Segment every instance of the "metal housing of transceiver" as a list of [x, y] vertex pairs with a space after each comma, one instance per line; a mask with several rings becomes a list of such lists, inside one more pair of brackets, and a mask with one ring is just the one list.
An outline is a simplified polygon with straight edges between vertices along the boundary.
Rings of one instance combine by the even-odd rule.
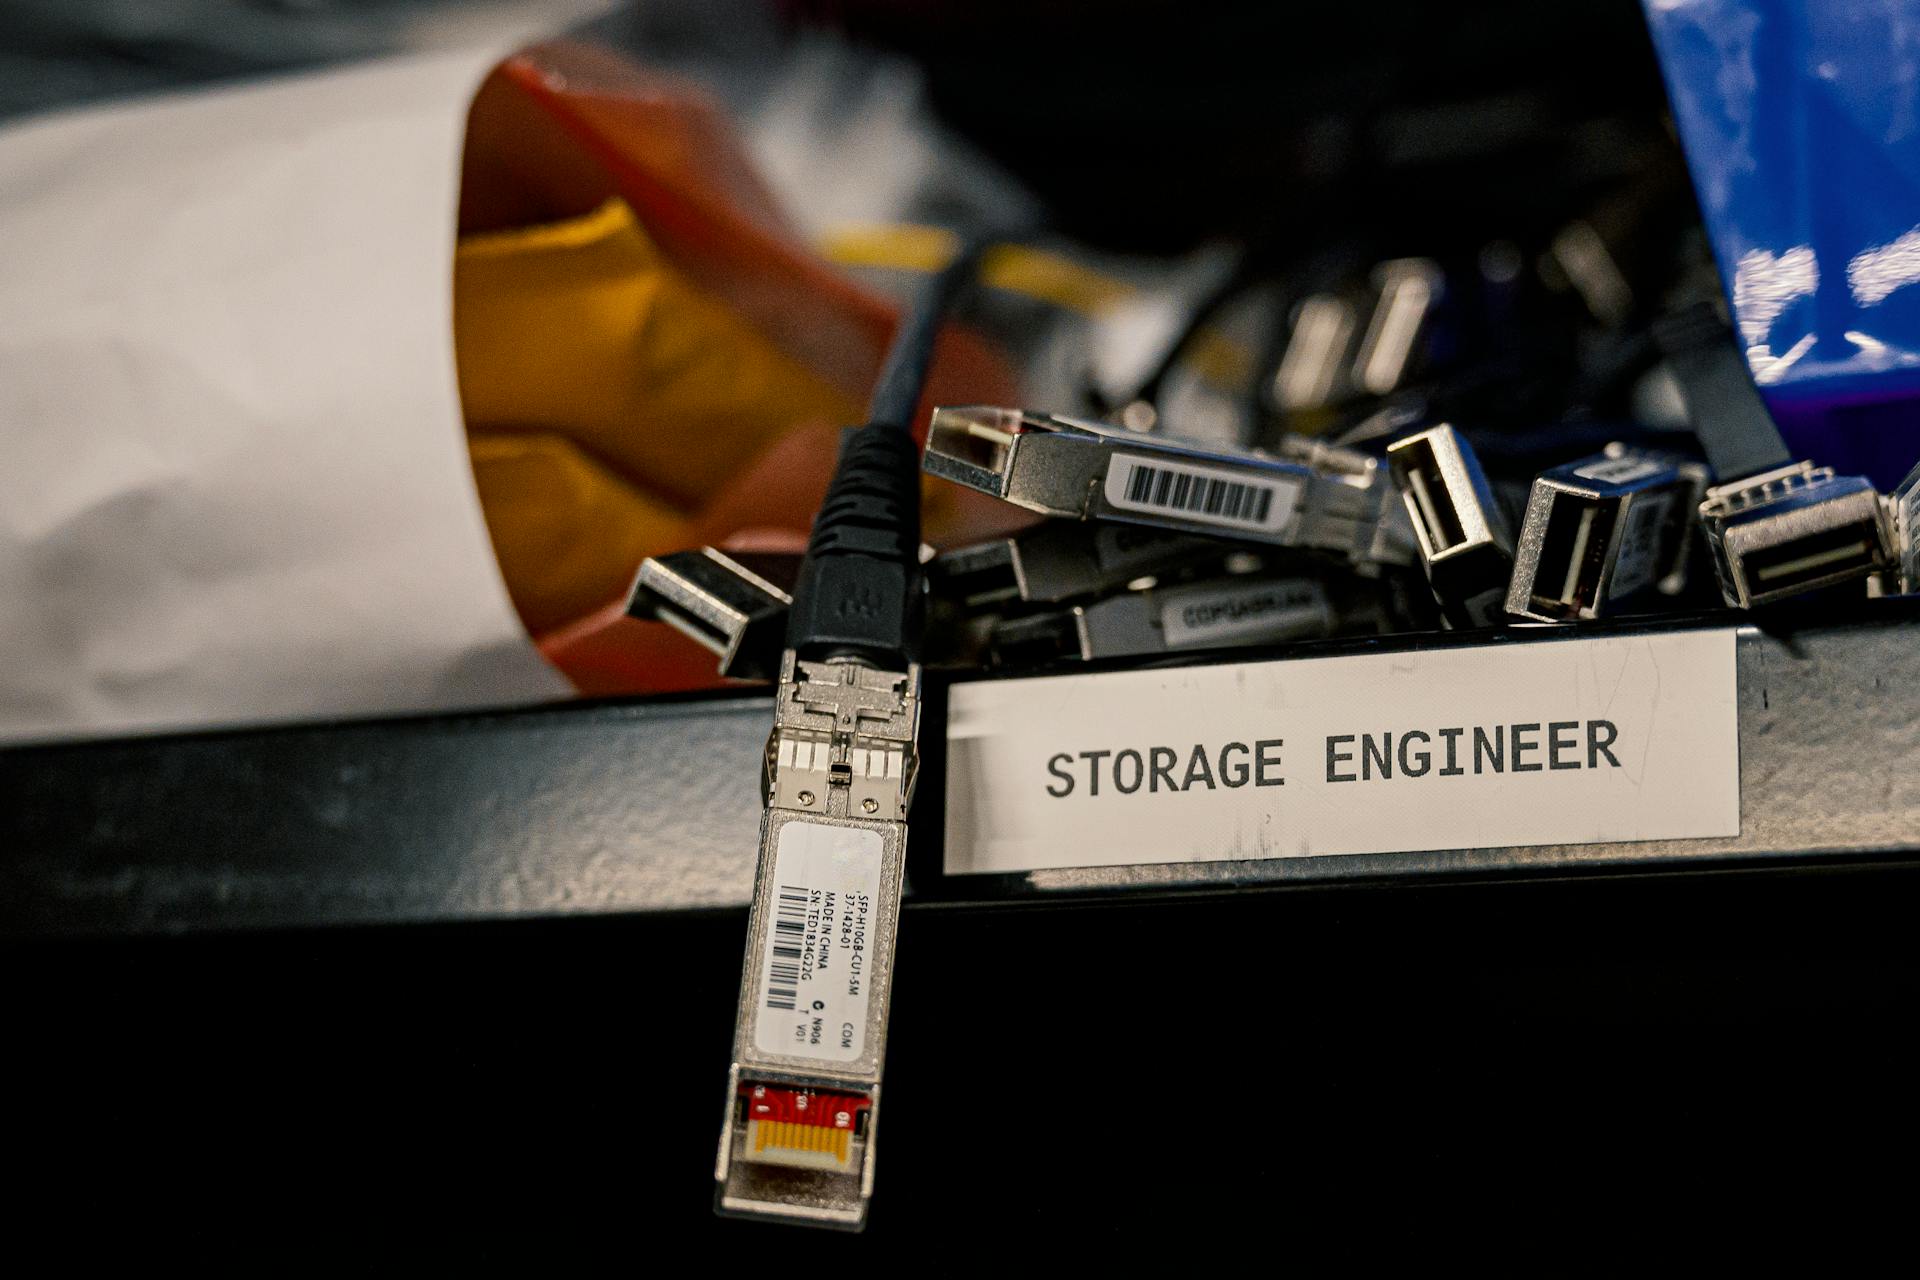
[[1845, 477], [1803, 461], [1710, 488], [1699, 509], [1727, 604], [1745, 608], [1868, 577], [1886, 570], [1894, 558], [1882, 500], [1872, 484], [1862, 477]]
[[1407, 595], [1405, 574], [1374, 581], [1282, 571], [1278, 565], [1261, 570], [1233, 573], [1163, 586], [1156, 584], [1058, 610], [1001, 618], [985, 639], [985, 656], [998, 666], [1030, 666], [1063, 660], [1100, 660], [1263, 645], [1355, 634], [1385, 633], [1407, 627], [1419, 608]]
[[932, 591], [953, 597], [972, 607], [1015, 600], [1032, 603], [1051, 603], [1078, 597], [1105, 594], [1135, 580], [1229, 552], [1229, 546], [1217, 540], [1134, 525], [1055, 520], [1010, 536], [943, 551], [926, 564]]
[[924, 458], [925, 471], [1040, 513], [1085, 520], [1107, 520], [1277, 545], [1313, 548], [1343, 555], [1357, 565], [1412, 563], [1412, 547], [1395, 533], [1401, 527], [1388, 499], [1390, 488], [1377, 462], [1361, 454], [1318, 446], [1323, 465], [1256, 452], [1195, 444], [1116, 429], [1103, 424], [1001, 407], [971, 406], [935, 410]]
[[636, 618], [664, 622], [720, 656], [719, 673], [730, 678], [769, 680], [777, 675], [791, 599], [790, 589], [799, 570], [798, 556], [731, 556], [709, 546], [643, 560], [629, 597], [628, 614]]
[[1507, 595], [1513, 564], [1512, 543], [1504, 517], [1468, 442], [1450, 426], [1442, 424], [1404, 437], [1387, 448], [1388, 465], [1399, 487], [1418, 542], [1422, 564], [1447, 621], [1453, 626], [1486, 626], [1497, 620]]
[[[881, 1074], [907, 836], [906, 819], [917, 772], [917, 737], [921, 709], [920, 668], [890, 673], [850, 661], [811, 662], [783, 653], [773, 727], [764, 758], [764, 812], [726, 1104], [715, 1170], [717, 1206], [722, 1212], [858, 1229], [872, 1195]], [[865, 1012], [857, 1049], [844, 1058], [768, 1051], [756, 1038], [776, 895], [781, 889], [776, 862], [784, 833], [796, 825], [868, 836], [875, 847], [872, 902], [860, 951]], [[757, 1157], [746, 1141], [747, 1123], [738, 1100], [754, 1086], [857, 1094], [868, 1102], [866, 1129], [854, 1137], [847, 1170], [801, 1168]]]
[[1602, 617], [1635, 596], [1654, 589], [1671, 595], [1684, 587], [1689, 531], [1708, 476], [1705, 465], [1665, 453], [1614, 444], [1601, 454], [1546, 471], [1533, 481], [1519, 536], [1505, 607], [1509, 614], [1541, 621], [1566, 621]]
[[1899, 562], [1899, 588], [1902, 593], [1920, 593], [1920, 464], [1917, 464], [1889, 497], [1889, 515], [1894, 535], [1895, 552]]
[[1336, 615], [1327, 587], [1315, 578], [1249, 574], [1123, 593], [1058, 612], [1007, 619], [994, 630], [989, 645], [996, 662], [1026, 664], [1068, 658], [1089, 660], [1190, 650], [1246, 646], [1329, 636], [1335, 631]]

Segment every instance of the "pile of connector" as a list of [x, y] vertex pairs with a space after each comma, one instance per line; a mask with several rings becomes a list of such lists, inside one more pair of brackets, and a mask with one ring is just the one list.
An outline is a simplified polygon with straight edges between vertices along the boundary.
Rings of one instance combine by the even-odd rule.
[[[943, 553], [930, 564], [933, 587], [950, 606], [946, 650], [1009, 666], [1069, 657], [1106, 658], [1423, 628], [1572, 622], [1670, 607], [1688, 588], [1690, 564], [1704, 541], [1726, 606], [1745, 608], [1824, 589], [1887, 592], [1914, 589], [1915, 552], [1911, 533], [1920, 469], [1890, 498], [1865, 481], [1797, 460], [1717, 482], [1706, 462], [1623, 442], [1542, 472], [1531, 481], [1516, 534], [1466, 435], [1448, 424], [1412, 431], [1387, 445], [1384, 464], [1357, 451], [1302, 442], [1279, 455], [1193, 446], [1096, 424], [1002, 409], [964, 408], [938, 411], [924, 461], [927, 471], [1056, 518], [1014, 537]], [[1405, 588], [1404, 568], [1423, 570], [1432, 604]]]
[[[1274, 453], [1200, 445], [1097, 423], [1003, 408], [964, 407], [936, 411], [924, 459], [926, 471], [1050, 517], [1014, 535], [935, 554], [927, 565], [931, 604], [927, 659], [934, 665], [1020, 667], [1452, 627], [1575, 622], [1700, 602], [1697, 559], [1710, 558], [1725, 606], [1745, 609], [1816, 591], [1889, 594], [1920, 588], [1920, 467], [1890, 496], [1863, 479], [1797, 460], [1721, 480], [1698, 458], [1619, 442], [1536, 475], [1516, 528], [1463, 431], [1441, 424], [1405, 434], [1386, 446], [1385, 459], [1300, 438]], [[649, 560], [641, 572], [635, 612], [672, 623], [722, 656], [722, 671], [737, 678], [770, 678], [776, 666], [793, 563], [703, 550]]]
[[[1920, 590], [1920, 467], [1890, 496], [1867, 480], [1789, 456], [1723, 322], [1698, 308], [1657, 325], [1654, 339], [1674, 373], [1692, 430], [1595, 439], [1590, 423], [1542, 430], [1518, 450], [1511, 425], [1436, 424], [1411, 415], [1345, 436], [1345, 445], [1283, 430], [1260, 448], [1181, 438], [1173, 415], [1116, 413], [1102, 421], [997, 406], [936, 409], [923, 456], [924, 471], [1043, 517], [1018, 533], [927, 555], [928, 623], [923, 661], [941, 667], [1023, 669], [1081, 660], [1132, 659], [1359, 635], [1581, 622], [1626, 614], [1763, 606], [1817, 592], [1828, 598]], [[672, 624], [721, 655], [724, 675], [760, 680], [775, 676], [797, 558], [733, 556], [708, 548], [649, 560], [641, 572], [632, 612]]]

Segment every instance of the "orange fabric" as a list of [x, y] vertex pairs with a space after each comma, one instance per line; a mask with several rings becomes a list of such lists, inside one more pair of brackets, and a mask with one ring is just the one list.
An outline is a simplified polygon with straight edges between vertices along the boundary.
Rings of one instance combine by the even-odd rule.
[[[455, 275], [455, 335], [460, 384], [479, 493], [511, 597], [545, 652], [582, 687], [602, 694], [717, 684], [711, 657], [662, 627], [614, 624], [638, 563], [645, 555], [734, 540], [744, 531], [796, 544], [804, 535], [831, 472], [840, 427], [857, 423], [899, 308], [820, 263], [790, 229], [715, 107], [686, 85], [643, 72], [600, 50], [544, 45], [507, 61], [481, 89], [470, 116]], [[933, 402], [1018, 401], [1008, 367], [973, 335], [943, 333], [920, 423]], [[1018, 521], [1003, 505], [944, 484], [926, 489], [926, 527], [933, 542], [965, 538]]]
[[682, 513], [651, 499], [581, 451], [572, 441], [553, 435], [478, 435], [470, 437], [470, 453], [479, 495], [501, 570], [525, 625], [536, 636], [587, 615], [628, 590], [636, 564], [658, 546], [684, 544], [693, 536]]
[[798, 421], [852, 421], [860, 406], [769, 342], [740, 317], [694, 287], [664, 260], [624, 203], [616, 199], [584, 217], [523, 230], [466, 237], [458, 247], [455, 280], [455, 328], [461, 392], [468, 422], [492, 428], [561, 431], [620, 474], [685, 511], [698, 504], [750, 456]]

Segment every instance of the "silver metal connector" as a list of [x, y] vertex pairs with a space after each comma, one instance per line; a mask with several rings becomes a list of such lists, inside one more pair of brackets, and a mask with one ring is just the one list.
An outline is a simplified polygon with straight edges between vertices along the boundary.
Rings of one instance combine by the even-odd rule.
[[1904, 593], [1920, 593], [1920, 464], [1916, 464], [1890, 497], [1891, 517], [1896, 552], [1900, 567], [1900, 590]]
[[1419, 341], [1425, 336], [1437, 305], [1445, 291], [1445, 276], [1437, 264], [1431, 260], [1415, 258], [1386, 261], [1375, 269], [1374, 280], [1379, 297], [1355, 359], [1352, 383], [1369, 395], [1386, 395], [1400, 385], [1418, 356]]
[[1007, 618], [995, 625], [987, 645], [993, 663], [1008, 667], [1032, 666], [1060, 660], [1090, 660], [1278, 644], [1350, 634], [1380, 633], [1404, 628], [1410, 612], [1398, 578], [1371, 581], [1338, 575], [1324, 577], [1276, 572], [1276, 565], [1170, 586], [1147, 586], [1062, 610]]
[[778, 672], [793, 584], [801, 561], [797, 556], [731, 556], [709, 546], [647, 559], [641, 565], [627, 608], [630, 617], [664, 622], [720, 656], [719, 673], [730, 678], [771, 680]]
[[996, 629], [992, 643], [996, 660], [1010, 666], [1063, 658], [1096, 659], [1204, 649], [1240, 647], [1324, 637], [1334, 632], [1335, 614], [1325, 586], [1311, 577], [1233, 576], [1171, 588], [1127, 592], [1057, 613], [1009, 620]]
[[1652, 588], [1671, 595], [1685, 588], [1688, 536], [1708, 475], [1705, 465], [1667, 454], [1615, 443], [1599, 455], [1547, 471], [1534, 479], [1517, 544], [1505, 608], [1511, 615], [1552, 622], [1602, 617]]
[[873, 1185], [880, 1084], [906, 843], [906, 820], [917, 769], [921, 669], [890, 673], [849, 661], [810, 662], [783, 653], [773, 729], [765, 757], [767, 801], [716, 1173], [718, 1208], [728, 1213], [858, 1229], [863, 1225]]
[[1346, 396], [1350, 390], [1348, 370], [1359, 327], [1358, 310], [1351, 299], [1332, 293], [1319, 293], [1305, 298], [1294, 311], [1290, 334], [1270, 391], [1274, 404], [1284, 411], [1293, 412], [1321, 409]]
[[1131, 433], [1098, 423], [1007, 408], [973, 406], [935, 410], [924, 459], [926, 471], [1039, 513], [1085, 520], [1104, 520], [1339, 553], [1357, 564], [1374, 563], [1379, 556], [1403, 556], [1387, 563], [1412, 563], [1412, 549], [1381, 529], [1389, 508], [1388, 489], [1377, 462], [1361, 454], [1316, 445], [1341, 465], [1318, 467], [1291, 458]]
[[974, 607], [1010, 602], [1053, 603], [1078, 597], [1103, 595], [1142, 577], [1156, 575], [1226, 553], [1230, 549], [1217, 540], [1138, 526], [1053, 520], [1008, 537], [944, 551], [926, 565], [933, 591]]
[[1865, 478], [1836, 476], [1832, 470], [1801, 462], [1710, 488], [1699, 509], [1727, 604], [1742, 609], [1884, 572], [1893, 561], [1891, 537], [1880, 496]]
[[1439, 425], [1402, 438], [1387, 448], [1388, 463], [1413, 524], [1424, 569], [1448, 623], [1455, 626], [1486, 626], [1498, 619], [1507, 596], [1513, 563], [1512, 544], [1505, 520], [1469, 443], [1449, 425]]

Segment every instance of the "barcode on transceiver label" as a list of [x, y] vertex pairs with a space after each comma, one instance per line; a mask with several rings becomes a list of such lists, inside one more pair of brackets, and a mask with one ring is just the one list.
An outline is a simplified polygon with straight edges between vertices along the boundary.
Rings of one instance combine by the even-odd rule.
[[871, 979], [870, 940], [880, 903], [883, 839], [877, 832], [810, 821], [791, 821], [780, 829], [770, 876], [774, 884], [758, 982], [753, 1042], [765, 1054], [846, 1062], [863, 1054]]
[[1122, 510], [1158, 514], [1185, 521], [1261, 531], [1278, 531], [1290, 520], [1298, 493], [1298, 483], [1281, 476], [1256, 477], [1247, 473], [1162, 459], [1148, 460], [1120, 452], [1111, 459], [1103, 488], [1109, 505]]
[[771, 944], [768, 982], [766, 990], [766, 1008], [774, 1010], [795, 1011], [811, 894], [804, 887], [780, 885], [775, 899], [776, 911]]

